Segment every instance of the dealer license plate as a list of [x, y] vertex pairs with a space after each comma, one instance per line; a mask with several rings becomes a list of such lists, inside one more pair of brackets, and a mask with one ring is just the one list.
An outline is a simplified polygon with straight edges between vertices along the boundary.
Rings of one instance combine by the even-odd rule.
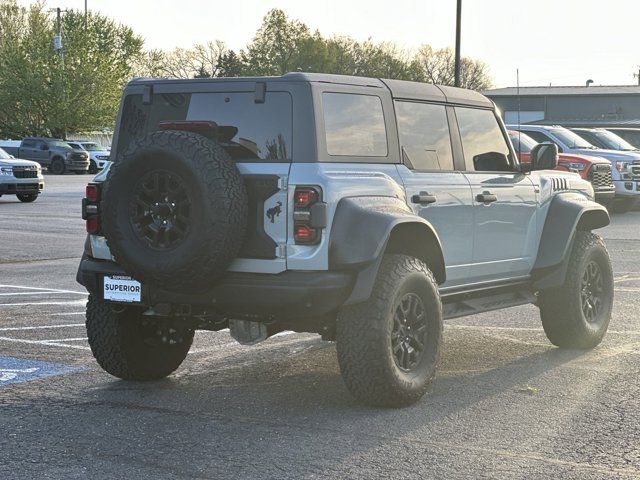
[[140, 302], [141, 300], [141, 283], [127, 276], [104, 276], [103, 297], [106, 300], [131, 303]]

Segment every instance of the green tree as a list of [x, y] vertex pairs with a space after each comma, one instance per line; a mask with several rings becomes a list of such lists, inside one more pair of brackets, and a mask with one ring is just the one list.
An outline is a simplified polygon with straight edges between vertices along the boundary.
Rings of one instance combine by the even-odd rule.
[[142, 41], [130, 28], [120, 25], [101, 15], [90, 13], [86, 19], [83, 12], [72, 10], [65, 13], [63, 19], [64, 70], [61, 58], [54, 50], [55, 19], [45, 9], [43, 3], [37, 3], [29, 8], [19, 7], [14, 0], [0, 0], [0, 108], [0, 136], [17, 137], [36, 134], [62, 137], [67, 132], [95, 130], [113, 125], [123, 86], [131, 78], [136, 58], [141, 57]]

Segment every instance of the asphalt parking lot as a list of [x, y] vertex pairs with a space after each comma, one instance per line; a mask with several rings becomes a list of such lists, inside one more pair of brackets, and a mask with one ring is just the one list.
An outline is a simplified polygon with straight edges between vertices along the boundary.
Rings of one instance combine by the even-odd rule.
[[0, 479], [53, 478], [234, 478], [342, 478], [640, 478], [640, 327], [638, 317], [640, 285], [640, 212], [614, 217], [611, 225], [602, 231], [613, 259], [616, 287], [614, 314], [606, 340], [594, 351], [558, 351], [545, 338], [535, 306], [526, 306], [447, 322], [440, 371], [431, 393], [416, 405], [400, 410], [369, 409], [354, 402], [341, 382], [333, 345], [311, 335], [281, 335], [252, 348], [237, 345], [226, 333], [198, 332], [191, 353], [180, 369], [167, 380], [149, 383], [125, 383], [107, 375], [94, 362], [83, 330], [85, 293], [74, 278], [84, 239], [84, 226], [80, 216], [80, 198], [89, 176], [46, 176], [46, 191], [34, 204], [22, 204], [13, 197], [0, 197]]

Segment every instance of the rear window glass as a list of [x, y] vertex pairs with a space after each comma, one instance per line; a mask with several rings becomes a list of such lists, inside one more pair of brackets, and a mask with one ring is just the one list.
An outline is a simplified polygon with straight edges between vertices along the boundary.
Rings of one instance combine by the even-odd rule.
[[143, 105], [141, 95], [128, 95], [125, 100], [118, 141], [118, 151], [123, 152], [133, 140], [158, 129], [161, 121], [208, 121], [215, 122], [223, 133], [221, 142], [235, 161], [254, 162], [291, 161], [292, 125], [292, 105], [291, 96], [285, 92], [267, 92], [264, 103], [255, 103], [255, 92], [226, 92], [220, 93], [166, 94], [154, 94], [152, 105]]
[[346, 156], [387, 157], [387, 142], [382, 105], [380, 98], [376, 96], [370, 95], [335, 93], [323, 93], [322, 97], [327, 149], [327, 153], [332, 156]]

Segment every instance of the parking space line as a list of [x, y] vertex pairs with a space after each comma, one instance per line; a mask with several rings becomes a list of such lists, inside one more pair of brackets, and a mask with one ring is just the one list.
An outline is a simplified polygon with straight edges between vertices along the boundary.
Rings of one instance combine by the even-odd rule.
[[53, 292], [60, 293], [65, 293], [74, 294], [87, 295], [87, 292], [75, 291], [49, 288], [33, 287], [14, 285], [0, 284], [0, 288], [11, 288], [28, 290], [41, 291]]
[[83, 323], [76, 323], [78, 324], [73, 324], [51, 325], [32, 326], [20, 327], [6, 327], [0, 328], [0, 331], [16, 331], [29, 330], [50, 329], [61, 328], [80, 327], [80, 326], [84, 327], [86, 325]]
[[27, 292], [6, 292], [0, 293], [0, 296], [26, 296], [49, 295], [56, 295], [56, 294], [60, 295], [64, 294], [65, 295], [70, 295], [67, 293], [58, 292], [52, 291], [29, 291]]
[[67, 338], [53, 339], [41, 340], [38, 342], [43, 343], [66, 342], [83, 341], [88, 340], [87, 337], [80, 337], [76, 338]]
[[40, 345], [55, 346], [73, 349], [90, 350], [90, 347], [86, 346], [74, 345], [69, 345], [61, 343], [44, 343], [41, 341], [23, 339], [19, 339], [7, 337], [0, 337], [0, 341], [4, 341], [16, 343], [20, 343], [36, 345]]
[[14, 303], [0, 303], [0, 307], [13, 306], [33, 306], [56, 305], [85, 305], [87, 301], [83, 299], [81, 300], [68, 301], [56, 302], [36, 302]]
[[50, 315], [54, 316], [58, 316], [75, 315], [84, 315], [87, 313], [84, 311], [80, 311], [82, 312], [72, 312], [64, 313], [66, 312], [58, 313], [53, 313]]

